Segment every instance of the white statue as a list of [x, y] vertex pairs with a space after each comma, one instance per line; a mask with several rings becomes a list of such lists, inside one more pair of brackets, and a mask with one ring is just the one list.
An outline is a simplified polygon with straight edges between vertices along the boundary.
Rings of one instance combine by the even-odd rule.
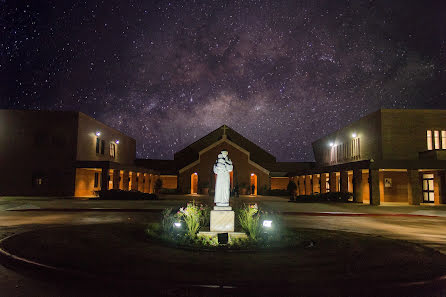
[[232, 161], [228, 157], [228, 152], [224, 149], [218, 156], [218, 158], [215, 163], [213, 169], [214, 173], [217, 174], [216, 182], [215, 187], [215, 194], [214, 201], [217, 206], [229, 206], [230, 186], [230, 173], [233, 169]]

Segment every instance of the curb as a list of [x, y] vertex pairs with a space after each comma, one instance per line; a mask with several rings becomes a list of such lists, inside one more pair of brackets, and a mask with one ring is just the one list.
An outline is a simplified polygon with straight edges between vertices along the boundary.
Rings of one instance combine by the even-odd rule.
[[[35, 231], [34, 229], [27, 231], [11, 235], [0, 240], [0, 263], [3, 264], [5, 259], [10, 264], [37, 270], [65, 280], [66, 275], [82, 279], [111, 281], [116, 282], [115, 278], [111, 277], [106, 277], [77, 270], [66, 269], [37, 262], [12, 254], [3, 248], [3, 243], [7, 240], [15, 236]], [[403, 289], [416, 290], [428, 286], [431, 288], [444, 288], [446, 285], [446, 275], [444, 275], [430, 280], [426, 280], [402, 283], [396, 283], [392, 285], [387, 284], [383, 286], [373, 288], [376, 292], [380, 292], [382, 290]], [[176, 289], [181, 288], [191, 288], [196, 287], [206, 289], [229, 289], [250, 290], [249, 288], [233, 286], [225, 284], [208, 285], [189, 283], [177, 283]], [[150, 284], [148, 287], [144, 280], [145, 287], [153, 289], [162, 288], [162, 282], [157, 285]], [[267, 287], [264, 289], [271, 289], [275, 290], [276, 289]], [[382, 296], [378, 294], [377, 296]]]
[[[341, 216], [364, 217], [416, 217], [437, 218], [443, 216], [433, 215], [415, 214], [393, 213], [360, 213], [338, 212], [292, 212], [285, 211], [277, 213], [284, 215], [305, 216]], [[155, 213], [159, 213], [163, 211], [163, 209], [151, 209], [143, 208], [139, 209], [131, 208], [37, 208], [35, 209], [10, 209], [5, 211], [17, 212], [50, 211], [75, 212], [140, 212]]]

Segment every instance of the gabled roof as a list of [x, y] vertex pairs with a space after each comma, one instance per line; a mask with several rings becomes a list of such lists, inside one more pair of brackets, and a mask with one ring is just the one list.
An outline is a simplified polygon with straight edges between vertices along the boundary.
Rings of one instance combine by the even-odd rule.
[[226, 125], [221, 126], [188, 146], [180, 151], [174, 154], [174, 159], [177, 163], [179, 169], [199, 159], [199, 152], [209, 146], [223, 138], [224, 133], [226, 135], [227, 139], [238, 145], [249, 152], [251, 160], [260, 165], [276, 162], [276, 158], [245, 137]]

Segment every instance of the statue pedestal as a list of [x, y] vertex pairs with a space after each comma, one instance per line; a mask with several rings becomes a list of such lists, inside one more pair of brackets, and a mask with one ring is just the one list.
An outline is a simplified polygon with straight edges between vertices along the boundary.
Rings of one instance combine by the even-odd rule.
[[232, 207], [228, 206], [215, 206], [213, 211], [211, 211], [210, 216], [210, 232], [234, 232], [234, 228], [235, 214], [233, 210], [232, 212]]

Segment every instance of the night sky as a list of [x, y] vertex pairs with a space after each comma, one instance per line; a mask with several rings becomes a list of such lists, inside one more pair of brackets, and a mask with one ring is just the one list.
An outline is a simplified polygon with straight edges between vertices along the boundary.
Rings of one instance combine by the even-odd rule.
[[22, 109], [79, 110], [137, 139], [138, 158], [172, 158], [174, 153], [220, 126], [226, 124], [273, 154], [280, 161], [312, 161], [311, 142], [379, 108], [446, 108], [446, 6], [445, 1], [233, 1], [55, 1], [0, 1], [0, 108]]

